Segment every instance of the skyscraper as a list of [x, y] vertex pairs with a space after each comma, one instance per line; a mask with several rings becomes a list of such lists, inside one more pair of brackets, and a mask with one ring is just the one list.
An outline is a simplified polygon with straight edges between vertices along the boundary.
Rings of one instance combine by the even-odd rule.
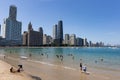
[[60, 19], [60, 21], [58, 21], [57, 34], [58, 41], [58, 45], [62, 45], [63, 37], [63, 23]]
[[73, 33], [70, 37], [70, 45], [75, 46], [76, 44], [76, 35], [74, 34]]
[[12, 20], [16, 20], [17, 12], [17, 8], [15, 7], [17, 6], [11, 5], [9, 11], [9, 18]]
[[69, 38], [70, 40], [69, 34], [65, 34], [65, 44], [69, 45]]
[[76, 46], [83, 46], [83, 39], [78, 37], [76, 39]]
[[87, 38], [84, 38], [83, 40], [83, 44], [84, 46], [88, 46]]
[[43, 30], [41, 26], [39, 29], [39, 31], [35, 31], [33, 30], [31, 22], [28, 24], [28, 33], [26, 30], [23, 34], [23, 45], [28, 46], [39, 46], [43, 45]]
[[6, 20], [5, 18], [3, 23], [2, 30], [2, 37], [9, 41], [13, 41], [17, 43], [15, 43], [16, 45], [21, 44], [22, 40], [21, 39], [21, 33], [22, 27], [22, 23], [16, 20], [17, 12], [17, 7], [13, 5], [11, 5], [9, 11], [9, 16]]
[[53, 38], [54, 40], [57, 39], [57, 25], [56, 23], [53, 27]]
[[43, 28], [41, 27], [39, 28], [40, 36], [40, 45], [43, 45]]

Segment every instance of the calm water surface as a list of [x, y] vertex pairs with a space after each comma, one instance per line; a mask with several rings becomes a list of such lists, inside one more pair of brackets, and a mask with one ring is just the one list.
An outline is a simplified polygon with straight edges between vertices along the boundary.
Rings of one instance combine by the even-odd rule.
[[[67, 67], [77, 68], [78, 70], [79, 66], [79, 63], [82, 62], [84, 66], [84, 64], [85, 64], [90, 67], [101, 68], [111, 69], [118, 70], [120, 71], [120, 48], [81, 48], [75, 47], [77, 48], [69, 47], [67, 48], [0, 48], [0, 54], [2, 54], [13, 57], [19, 58], [21, 56], [25, 56], [29, 58], [30, 60], [43, 62], [52, 64], [56, 65], [69, 66]], [[63, 61], [60, 56], [61, 54], [63, 57]], [[57, 54], [59, 57], [59, 58], [56, 56]]]

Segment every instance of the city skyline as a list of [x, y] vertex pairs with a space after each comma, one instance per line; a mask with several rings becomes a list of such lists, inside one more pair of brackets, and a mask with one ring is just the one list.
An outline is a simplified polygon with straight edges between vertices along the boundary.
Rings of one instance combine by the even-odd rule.
[[[105, 0], [97, 1], [93, 0], [91, 1], [85, 0], [87, 1], [79, 1], [77, 0], [73, 2], [72, 0], [71, 1], [65, 0], [67, 1], [60, 0], [62, 1], [56, 0], [41, 0], [31, 1], [33, 0], [27, 1], [18, 1], [14, 0], [8, 1], [10, 0], [6, 0], [4, 1], [0, 1], [0, 13], [1, 11], [0, 18], [0, 23], [2, 27], [3, 19], [8, 17], [9, 10], [9, 6], [12, 5], [18, 6], [16, 7], [18, 8], [17, 15], [17, 19], [22, 22], [22, 33], [27, 30], [27, 26], [30, 21], [33, 23], [33, 27], [36, 31], [39, 27], [43, 27], [44, 33], [52, 36], [52, 28], [55, 23], [57, 23], [58, 20], [62, 20], [64, 22], [63, 29], [63, 33], [66, 34], [76, 34], [76, 36], [78, 36], [82, 38], [87, 38], [89, 42], [89, 40], [90, 40], [94, 42], [99, 42], [101, 41], [105, 43], [106, 45], [107, 43], [114, 44], [119, 44], [120, 39], [118, 35], [120, 32], [119, 33], [120, 25], [120, 7], [119, 5], [120, 1], [116, 0], [104, 1]], [[33, 3], [37, 5], [35, 5], [31, 4]]]

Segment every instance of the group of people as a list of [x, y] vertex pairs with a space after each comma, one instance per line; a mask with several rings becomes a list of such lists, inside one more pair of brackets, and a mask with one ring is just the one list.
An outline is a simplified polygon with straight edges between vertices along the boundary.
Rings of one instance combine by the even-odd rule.
[[68, 56], [71, 56], [74, 61], [74, 55], [72, 54], [68, 54]]
[[11, 74], [12, 73], [19, 72], [23, 71], [23, 66], [22, 65], [18, 65], [18, 69], [16, 71], [12, 66], [10, 69]]
[[60, 59], [62, 62], [63, 60], [63, 55], [56, 55], [56, 57]]

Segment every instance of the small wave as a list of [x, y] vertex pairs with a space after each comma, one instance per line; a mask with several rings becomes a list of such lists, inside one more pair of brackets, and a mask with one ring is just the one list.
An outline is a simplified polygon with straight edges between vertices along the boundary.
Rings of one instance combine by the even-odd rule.
[[1, 57], [6, 56], [4, 54], [0, 54]]
[[65, 66], [62, 66], [49, 63], [45, 62], [37, 61], [31, 60], [27, 60], [29, 61], [39, 63], [46, 65], [57, 67], [61, 67], [65, 69], [76, 70], [77, 70], [77, 69]]
[[77, 70], [75, 68], [71, 68], [71, 67], [64, 66], [65, 69]]

